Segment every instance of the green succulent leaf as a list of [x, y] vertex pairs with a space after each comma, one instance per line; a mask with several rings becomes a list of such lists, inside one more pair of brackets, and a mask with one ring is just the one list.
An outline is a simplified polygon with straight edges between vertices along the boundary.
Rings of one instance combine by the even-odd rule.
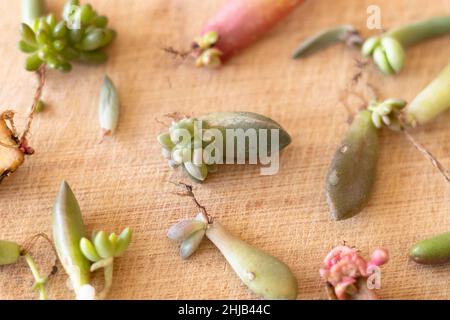
[[[375, 127], [374, 122], [381, 121], [378, 114], [365, 110], [359, 113], [355, 118], [344, 139], [336, 152], [329, 170], [326, 181], [326, 196], [332, 218], [336, 220], [342, 220], [350, 218], [359, 213], [365, 206], [369, 199], [375, 178], [377, 161], [378, 161], [379, 137], [379, 130]], [[377, 115], [376, 119], [372, 118], [373, 114]]]
[[107, 234], [103, 231], [99, 231], [94, 240], [94, 243], [96, 251], [97, 251], [101, 258], [106, 259], [112, 257], [114, 254], [114, 250], [113, 246], [108, 238]]
[[93, 262], [97, 262], [97, 261], [101, 260], [101, 258], [97, 252], [94, 246], [91, 242], [91, 241], [86, 238], [82, 238], [80, 242], [80, 248], [84, 256], [89, 260]]
[[129, 246], [130, 243], [132, 238], [132, 232], [130, 228], [128, 227], [122, 231], [117, 240], [117, 244], [115, 250], [114, 257], [118, 257], [122, 256]]
[[36, 45], [36, 37], [35, 33], [27, 24], [23, 23], [22, 22], [20, 29], [21, 37], [23, 41], [30, 45]]
[[118, 238], [116, 234], [115, 233], [111, 233], [108, 238], [112, 245], [114, 251], [116, 250]]
[[13, 264], [17, 262], [20, 256], [20, 253], [21, 249], [19, 245], [13, 242], [9, 241], [0, 240], [0, 266], [5, 265]]
[[25, 67], [27, 71], [36, 71], [40, 68], [39, 67], [45, 62], [41, 59], [37, 53], [30, 56], [26, 59], [26, 62]]
[[18, 45], [20, 50], [25, 53], [33, 53], [38, 49], [36, 48], [38, 47], [31, 45], [23, 40], [20, 40]]

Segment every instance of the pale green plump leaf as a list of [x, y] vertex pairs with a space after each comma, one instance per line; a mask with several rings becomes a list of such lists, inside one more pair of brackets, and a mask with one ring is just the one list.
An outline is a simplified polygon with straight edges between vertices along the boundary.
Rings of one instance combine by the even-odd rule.
[[132, 238], [132, 230], [128, 227], [122, 231], [117, 240], [117, 243], [114, 255], [115, 257], [119, 257], [122, 256], [129, 246], [130, 243]]
[[375, 63], [382, 72], [387, 75], [391, 75], [394, 74], [394, 71], [390, 65], [387, 57], [385, 52], [382, 47], [377, 47], [374, 52], [373, 54], [373, 58]]
[[362, 53], [364, 56], [368, 56], [372, 55], [377, 46], [380, 44], [380, 38], [376, 36], [372, 36], [374, 37], [371, 37], [364, 42], [362, 49]]
[[108, 238], [109, 238], [109, 240], [112, 246], [114, 251], [116, 250], [117, 243], [118, 239], [117, 235], [115, 233], [111, 233]]
[[99, 111], [99, 115], [100, 125], [105, 134], [110, 135], [114, 134], [117, 128], [119, 119], [119, 98], [117, 90], [111, 79], [106, 75], [100, 92]]
[[180, 256], [184, 259], [186, 259], [190, 257], [197, 250], [203, 239], [205, 235], [205, 229], [202, 229], [195, 232], [182, 242], [180, 246]]
[[381, 39], [381, 44], [383, 48], [390, 66], [393, 70], [397, 73], [401, 71], [405, 63], [406, 55], [405, 51], [402, 45], [395, 39], [391, 37], [385, 37]]
[[0, 240], [0, 266], [5, 265], [13, 264], [17, 262], [20, 256], [20, 252], [21, 250], [19, 245], [13, 242], [8, 241]]
[[206, 229], [206, 224], [202, 222], [195, 220], [183, 220], [170, 227], [167, 234], [168, 238], [175, 241], [184, 241], [194, 233], [202, 229]]
[[208, 170], [206, 165], [204, 164], [203, 164], [199, 166], [196, 165], [192, 162], [186, 162], [183, 164], [185, 169], [190, 176], [196, 180], [200, 181], [204, 181], [206, 178], [208, 174]]
[[158, 135], [157, 140], [159, 144], [165, 148], [170, 149], [171, 149], [175, 146], [173, 142], [171, 141], [170, 134], [171, 133], [168, 132]]
[[94, 246], [91, 242], [91, 241], [86, 238], [82, 238], [80, 242], [80, 248], [85, 257], [89, 260], [93, 262], [97, 262], [97, 261], [101, 260], [101, 258], [97, 252]]
[[379, 129], [382, 127], [382, 120], [380, 114], [376, 113], [377, 112], [373, 112], [371, 115], [372, 121], [375, 127]]
[[96, 250], [100, 256], [100, 257], [104, 259], [112, 257], [114, 253], [113, 247], [107, 235], [104, 231], [99, 231], [94, 240], [94, 244]]
[[442, 113], [446, 111], [450, 108], [450, 64], [448, 64], [440, 74], [425, 88], [417, 96], [404, 110], [408, 123], [412, 125], [420, 124], [424, 124], [434, 119]]
[[288, 266], [278, 259], [250, 245], [238, 238], [232, 235], [218, 223], [214, 222], [206, 231], [207, 236], [221, 252], [236, 273], [245, 285], [254, 293], [266, 299], [276, 300], [289, 299], [296, 299], [298, 287], [297, 280]]

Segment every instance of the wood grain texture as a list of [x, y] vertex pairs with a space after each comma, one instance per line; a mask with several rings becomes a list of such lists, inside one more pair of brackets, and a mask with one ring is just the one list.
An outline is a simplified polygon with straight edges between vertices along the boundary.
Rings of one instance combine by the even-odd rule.
[[[203, 243], [198, 253], [188, 261], [180, 261], [176, 245], [166, 239], [166, 229], [177, 220], [197, 214], [189, 199], [171, 195], [175, 188], [166, 181], [183, 179], [182, 175], [170, 169], [162, 159], [155, 137], [165, 128], [156, 120], [173, 111], [191, 114], [200, 114], [212, 111], [244, 110], [262, 113], [281, 123], [293, 137], [293, 144], [282, 153], [280, 174], [268, 177], [259, 176], [259, 168], [251, 166], [224, 166], [203, 185], [196, 188], [198, 198], [227, 228], [250, 243], [280, 258], [292, 268], [299, 279], [299, 299], [322, 299], [326, 297], [318, 272], [322, 260], [331, 247], [344, 241], [359, 248], [365, 256], [378, 246], [390, 248], [391, 260], [383, 269], [381, 297], [389, 299], [431, 299], [450, 298], [450, 266], [420, 267], [407, 260], [407, 251], [415, 241], [436, 233], [450, 230], [449, 205], [449, 186], [434, 168], [400, 135], [383, 132], [380, 165], [373, 197], [363, 213], [351, 220], [337, 223], [329, 219], [324, 193], [324, 180], [331, 157], [347, 126], [347, 114], [339, 99], [354, 73], [356, 53], [337, 46], [304, 60], [293, 61], [288, 58], [301, 39], [323, 28], [345, 22], [354, 24], [367, 35], [373, 33], [366, 29], [366, 8], [374, 3], [382, 8], [383, 26], [387, 28], [417, 19], [450, 13], [450, 0], [430, 0], [425, 7], [422, 0], [321, 0], [309, 1], [263, 39], [234, 58], [220, 71], [200, 70], [160, 50], [169, 46], [186, 49], [203, 24], [225, 1], [167, 0], [89, 0], [97, 9], [109, 17], [119, 36], [109, 52], [111, 58], [107, 65], [99, 67], [76, 66], [70, 74], [50, 72], [44, 98], [50, 106], [47, 111], [39, 115], [33, 125], [31, 141], [37, 152], [12, 176], [0, 185], [0, 238], [23, 242], [37, 232], [51, 233], [51, 208], [61, 180], [66, 179], [76, 193], [88, 228], [118, 232], [128, 225], [133, 228], [135, 237], [129, 251], [116, 262], [115, 282], [110, 297], [117, 299], [240, 299], [255, 298], [239, 281], [218, 251], [208, 242]], [[18, 126], [23, 125], [36, 83], [35, 77], [23, 70], [24, 56], [17, 49], [20, 1], [0, 0], [0, 12], [9, 12], [0, 18], [0, 107], [17, 109]], [[369, 66], [370, 82], [376, 86], [382, 98], [395, 97], [411, 100], [450, 60], [450, 37], [443, 37], [409, 49], [407, 67], [400, 75], [388, 79]], [[119, 87], [122, 105], [122, 115], [117, 136], [99, 145], [99, 130], [97, 116], [98, 92], [106, 72]], [[415, 138], [428, 147], [446, 167], [450, 167], [450, 112], [414, 133]], [[0, 299], [31, 299], [37, 296], [31, 291], [32, 277], [23, 262], [15, 266], [0, 267]], [[61, 269], [49, 284], [50, 298], [69, 299], [73, 296], [66, 286], [66, 276]], [[41, 242], [32, 250], [43, 270], [50, 268], [54, 257], [47, 245]], [[51, 10], [61, 10], [63, 0], [49, 0]]]

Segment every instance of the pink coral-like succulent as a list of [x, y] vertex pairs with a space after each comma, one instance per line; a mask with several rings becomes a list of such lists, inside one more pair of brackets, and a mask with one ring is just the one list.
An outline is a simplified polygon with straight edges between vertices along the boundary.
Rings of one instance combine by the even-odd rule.
[[372, 253], [370, 261], [366, 261], [355, 249], [345, 245], [336, 247], [330, 251], [324, 259], [324, 263], [320, 271], [321, 276], [334, 290], [334, 294], [338, 300], [357, 299], [378, 299], [373, 291], [366, 286], [367, 278], [371, 276], [376, 268], [386, 263], [389, 259], [388, 251], [384, 249], [377, 249]]

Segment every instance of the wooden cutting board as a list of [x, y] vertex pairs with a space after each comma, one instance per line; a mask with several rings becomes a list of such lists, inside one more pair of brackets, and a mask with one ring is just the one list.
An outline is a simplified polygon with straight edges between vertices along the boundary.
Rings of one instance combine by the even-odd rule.
[[[407, 251], [415, 241], [436, 233], [450, 230], [449, 205], [450, 195], [449, 186], [442, 177], [401, 135], [383, 131], [381, 156], [375, 190], [368, 207], [354, 219], [338, 223], [330, 220], [324, 196], [324, 180], [331, 157], [347, 127], [348, 113], [339, 101], [354, 72], [356, 52], [337, 46], [302, 61], [290, 61], [291, 51], [307, 36], [329, 26], [351, 22], [367, 35], [374, 33], [366, 29], [367, 7], [373, 3], [381, 7], [383, 27], [387, 28], [423, 18], [450, 13], [450, 0], [430, 0], [425, 7], [422, 0], [366, 0], [309, 1], [260, 41], [231, 60], [227, 66], [218, 71], [199, 70], [163, 51], [163, 47], [186, 49], [203, 24], [226, 1], [166, 0], [89, 0], [98, 11], [107, 15], [119, 36], [109, 52], [111, 58], [107, 65], [99, 67], [76, 66], [70, 74], [49, 72], [45, 96], [49, 108], [37, 117], [32, 129], [31, 143], [37, 152], [12, 176], [0, 185], [0, 238], [22, 242], [37, 233], [44, 232], [51, 235], [51, 210], [60, 182], [64, 179], [69, 182], [77, 196], [88, 228], [119, 232], [128, 225], [134, 230], [134, 239], [129, 251], [115, 263], [115, 280], [110, 297], [118, 299], [256, 299], [242, 284], [217, 250], [206, 240], [192, 260], [181, 261], [176, 245], [165, 238], [166, 230], [176, 221], [197, 214], [191, 200], [171, 194], [176, 190], [169, 182], [184, 179], [181, 174], [168, 168], [155, 141], [157, 134], [166, 129], [159, 122], [164, 114], [176, 111], [196, 115], [212, 111], [253, 111], [269, 116], [282, 124], [293, 137], [293, 143], [282, 153], [280, 173], [264, 178], [256, 166], [225, 166], [195, 190], [199, 199], [218, 220], [244, 240], [278, 257], [290, 266], [299, 279], [299, 299], [322, 299], [326, 297], [318, 272], [322, 259], [333, 246], [344, 242], [357, 247], [366, 257], [375, 247], [384, 246], [391, 251], [391, 262], [383, 268], [381, 297], [391, 299], [431, 299], [450, 298], [450, 266], [422, 267], [408, 261]], [[0, 21], [0, 107], [17, 109], [18, 126], [22, 127], [36, 84], [35, 76], [23, 70], [24, 55], [17, 50], [20, 1], [0, 0], [0, 12], [7, 12]], [[408, 50], [408, 65], [398, 77], [385, 78], [371, 66], [367, 69], [369, 80], [377, 89], [381, 98], [393, 97], [411, 100], [450, 60], [450, 36], [431, 41]], [[114, 80], [120, 90], [122, 113], [118, 135], [100, 145], [97, 111], [99, 89], [106, 72]], [[34, 299], [37, 295], [31, 291], [32, 277], [22, 261], [16, 266], [0, 267], [0, 299]], [[413, 135], [450, 168], [450, 112]], [[73, 298], [66, 285], [66, 276], [61, 267], [51, 280], [48, 288], [51, 299]], [[39, 242], [32, 251], [43, 271], [48, 271], [54, 258], [46, 242]], [[60, 12], [62, 0], [49, 0], [51, 11]], [[351, 105], [355, 110], [361, 102], [353, 101]], [[100, 273], [95, 283], [102, 285]]]

